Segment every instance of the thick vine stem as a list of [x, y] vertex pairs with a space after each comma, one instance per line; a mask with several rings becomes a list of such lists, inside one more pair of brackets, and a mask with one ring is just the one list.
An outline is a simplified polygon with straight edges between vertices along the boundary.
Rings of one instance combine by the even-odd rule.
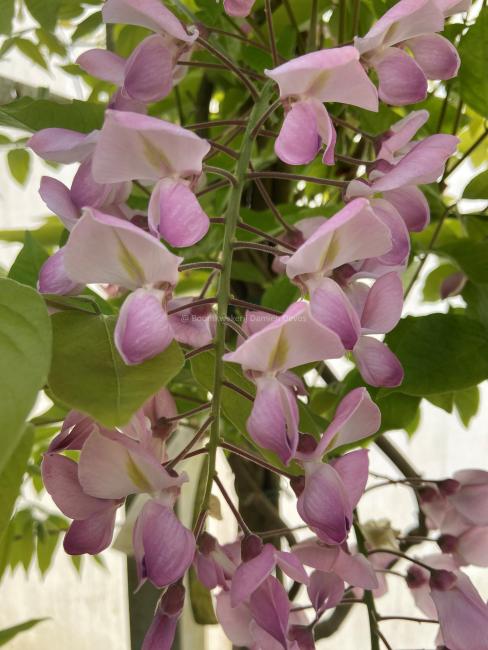
[[226, 320], [231, 294], [230, 284], [233, 254], [233, 244], [240, 216], [241, 201], [253, 145], [253, 139], [251, 135], [256, 124], [268, 105], [272, 89], [272, 82], [268, 82], [263, 88], [250, 116], [243, 139], [243, 145], [235, 171], [236, 185], [230, 189], [229, 201], [225, 217], [225, 228], [222, 255], [222, 271], [219, 279], [215, 344], [216, 355], [214, 373], [214, 382], [211, 414], [213, 419], [208, 447], [208, 464], [206, 485], [201, 504], [201, 512], [206, 512], [208, 508], [216, 465], [216, 455], [220, 439], [220, 418], [223, 376], [223, 364], [222, 357], [225, 351]]
[[[380, 650], [380, 637], [378, 629], [378, 617], [372, 592], [368, 590], [364, 590], [364, 601], [367, 607], [370, 629], [371, 650]], [[364, 537], [357, 519], [357, 512], [355, 512], [356, 521], [354, 525], [358, 550], [367, 557], [368, 553]]]

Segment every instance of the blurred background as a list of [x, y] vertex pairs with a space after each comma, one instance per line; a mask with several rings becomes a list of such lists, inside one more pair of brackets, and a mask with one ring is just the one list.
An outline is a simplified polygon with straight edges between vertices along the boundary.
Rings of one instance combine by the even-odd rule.
[[[61, 539], [56, 537], [53, 543], [36, 550], [32, 539], [26, 540], [18, 551], [14, 569], [6, 568], [0, 583], [0, 630], [34, 618], [46, 620], [7, 643], [9, 650], [94, 650], [109, 648], [127, 650], [131, 647], [129, 629], [127, 563], [123, 550], [110, 549], [96, 559], [86, 558], [76, 563], [63, 553]], [[471, 419], [464, 413], [465, 425], [457, 413], [451, 414], [423, 400], [419, 428], [411, 439], [402, 431], [389, 433], [389, 438], [406, 451], [413, 464], [428, 478], [443, 478], [464, 467], [485, 467], [488, 456], [488, 389], [485, 383], [481, 387], [479, 411]], [[25, 133], [2, 128], [0, 138], [0, 229], [15, 231], [39, 227], [48, 217], [47, 210], [37, 193], [41, 176], [50, 173], [69, 185], [73, 172], [67, 165], [55, 171], [40, 160], [15, 147], [15, 139], [25, 137]], [[15, 47], [0, 58], [0, 104], [45, 88], [43, 92], [61, 97], [85, 99], [89, 91], [81, 77], [67, 73], [59, 66], [53, 66], [47, 71]], [[389, 486], [366, 493], [359, 507], [361, 522], [388, 516], [394, 528], [404, 530], [415, 525], [415, 504], [410, 490], [402, 486]], [[434, 649], [435, 626], [396, 621], [383, 624], [386, 637], [395, 640], [395, 650]], [[366, 610], [357, 604], [352, 614], [334, 636], [319, 643], [318, 648], [365, 649], [369, 647]], [[208, 649], [226, 650], [231, 646], [216, 626], [197, 626], [188, 610], [177, 645], [181, 650]], [[402, 580], [394, 576], [388, 576], [389, 593], [377, 602], [381, 614], [410, 614], [411, 598]], [[417, 314], [448, 309], [448, 301], [431, 304], [421, 300], [422, 278], [407, 300], [404, 313]], [[73, 41], [67, 31], [63, 43], [68, 48], [70, 61], [87, 48], [103, 44], [105, 35], [94, 30], [86, 39], [82, 36]], [[235, 540], [236, 528], [232, 516], [222, 503], [222, 520], [211, 519], [211, 531], [222, 542]], [[450, 178], [448, 191], [453, 198], [460, 197], [468, 180], [473, 174], [473, 162], [468, 158]], [[33, 490], [23, 495], [19, 508], [28, 507], [43, 513], [58, 514], [50, 498]], [[22, 246], [18, 240], [0, 243], [0, 266], [7, 271]], [[396, 471], [377, 449], [371, 449], [371, 470], [395, 478]], [[292, 494], [285, 493], [281, 503], [282, 516], [291, 526], [299, 524]], [[471, 569], [469, 573], [484, 598], [488, 598], [488, 573], [481, 569]], [[128, 528], [121, 519], [116, 547], [127, 548]], [[190, 515], [192, 504], [191, 487], [183, 496], [182, 516]], [[228, 487], [232, 488], [232, 475], [221, 457], [219, 471]], [[465, 210], [485, 209], [487, 202], [468, 201]], [[20, 27], [28, 29], [33, 25], [25, 13], [18, 17]], [[331, 364], [341, 377], [345, 374], [348, 365], [344, 363]], [[423, 268], [422, 277], [426, 278], [435, 264], [434, 260]], [[198, 473], [198, 460], [186, 468], [191, 475]], [[435, 552], [435, 544], [425, 543], [424, 554]]]

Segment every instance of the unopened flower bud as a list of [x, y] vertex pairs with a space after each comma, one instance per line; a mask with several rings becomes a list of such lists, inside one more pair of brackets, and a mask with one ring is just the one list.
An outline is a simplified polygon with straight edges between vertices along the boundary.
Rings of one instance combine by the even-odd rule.
[[263, 543], [261, 539], [256, 535], [253, 534], [245, 536], [241, 543], [241, 553], [242, 561], [245, 562], [253, 559], [258, 556], [261, 552], [263, 548]]
[[198, 546], [199, 550], [203, 555], [207, 556], [216, 549], [216, 540], [213, 536], [208, 533], [204, 531], [199, 537], [198, 542]]
[[183, 609], [186, 591], [184, 586], [179, 582], [169, 586], [167, 590], [161, 599], [160, 603], [160, 607], [163, 612], [170, 616], [178, 615]]
[[453, 572], [441, 569], [442, 570], [432, 570], [430, 580], [430, 586], [432, 590], [446, 591], [452, 588], [457, 581], [457, 577]]
[[297, 497], [298, 498], [302, 493], [305, 488], [305, 476], [298, 476], [291, 479], [290, 480], [290, 485], [294, 492]]
[[420, 588], [428, 582], [428, 579], [425, 572], [419, 567], [413, 564], [408, 570], [406, 578], [406, 581], [409, 588], [412, 589]]
[[418, 492], [420, 503], [430, 503], [436, 500], [439, 496], [439, 494], [435, 488], [428, 486], [424, 486], [419, 488]]
[[309, 434], [300, 434], [299, 439], [297, 450], [302, 453], [309, 454], [314, 452], [317, 446], [317, 442], [313, 436]]
[[461, 486], [459, 482], [454, 479], [446, 479], [437, 483], [438, 487], [442, 495], [447, 497], [452, 495], [459, 491]]
[[455, 551], [458, 543], [458, 538], [453, 535], [445, 534], [440, 536], [437, 540], [439, 546], [443, 553], [451, 553]]

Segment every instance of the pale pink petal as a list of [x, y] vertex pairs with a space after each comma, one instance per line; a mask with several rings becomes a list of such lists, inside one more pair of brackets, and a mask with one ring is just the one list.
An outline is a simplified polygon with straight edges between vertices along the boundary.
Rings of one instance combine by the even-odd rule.
[[392, 247], [386, 254], [382, 255], [377, 258], [379, 262], [385, 265], [395, 267], [403, 265], [408, 259], [410, 251], [410, 238], [408, 230], [404, 221], [401, 216], [392, 204], [383, 199], [373, 199], [371, 203], [376, 215], [390, 231], [392, 243]]
[[376, 89], [368, 77], [359, 61], [359, 54], [355, 47], [348, 46], [326, 49], [310, 53], [293, 59], [272, 70], [266, 70], [265, 74], [278, 83], [281, 97], [298, 96], [314, 98], [322, 102], [338, 102], [344, 104], [350, 104], [374, 111], [378, 110], [378, 102]]
[[379, 83], [378, 92], [380, 99], [385, 103], [398, 106], [416, 103], [424, 100], [427, 94], [427, 79], [419, 64], [407, 53], [397, 47], [391, 47], [384, 50], [373, 59], [373, 64], [378, 76]]
[[327, 610], [335, 607], [342, 599], [345, 589], [343, 580], [333, 573], [327, 573], [319, 571], [315, 571], [311, 574], [309, 583], [307, 590], [311, 603], [317, 613], [321, 614]]
[[174, 285], [178, 279], [178, 267], [183, 259], [174, 255], [158, 240], [138, 227], [124, 220], [105, 214], [93, 209], [86, 209], [83, 215], [73, 229], [65, 249], [64, 263], [68, 275], [75, 281], [86, 283], [107, 283], [119, 285], [129, 289], [135, 289], [144, 285], [161, 282], [167, 282]]
[[48, 453], [44, 455], [41, 467], [43, 482], [46, 489], [60, 510], [67, 516], [73, 519], [85, 519], [106, 509], [111, 503], [104, 499], [92, 497], [84, 493], [78, 478], [78, 464], [74, 461], [57, 453]]
[[383, 193], [384, 198], [394, 206], [404, 221], [409, 231], [414, 232], [422, 231], [428, 225], [430, 218], [430, 210], [429, 205], [422, 191], [418, 188], [414, 186], [406, 186], [391, 190]]
[[254, 441], [263, 448], [271, 450], [279, 456], [283, 463], [287, 465], [294, 456], [298, 443], [298, 424], [299, 418], [297, 402], [294, 393], [279, 381], [273, 378], [263, 378], [258, 380], [256, 396], [251, 414], [247, 421], [247, 430]]
[[87, 157], [93, 152], [99, 131], [94, 131], [88, 134], [61, 128], [48, 128], [39, 131], [30, 138], [27, 144], [33, 151], [43, 159], [66, 164], [83, 161]]
[[455, 508], [465, 519], [473, 524], [480, 526], [488, 525], [488, 488], [487, 473], [483, 471], [471, 470], [455, 473], [454, 478], [462, 483], [461, 489], [448, 498]]
[[224, 0], [224, 9], [226, 13], [230, 16], [237, 17], [247, 17], [251, 11], [254, 4], [255, 0]]
[[304, 101], [300, 101], [292, 104], [286, 115], [278, 137], [275, 142], [275, 152], [279, 159], [288, 164], [293, 165], [298, 165], [307, 164], [315, 158], [321, 146], [321, 139], [318, 130], [316, 111], [310, 102]]
[[168, 176], [178, 176], [186, 179], [201, 174], [203, 157], [211, 150], [209, 143], [191, 131], [157, 118], [132, 112], [107, 110], [105, 116], [105, 122], [99, 136], [93, 159], [93, 174], [96, 181], [102, 183], [110, 183], [137, 179], [142, 180], [156, 181]]
[[142, 530], [142, 541], [144, 553], [144, 565], [146, 577], [156, 586], [160, 588], [167, 586], [182, 578], [192, 563], [196, 548], [195, 539], [192, 532], [180, 523], [172, 508], [163, 505], [151, 499], [145, 505], [140, 515]]
[[389, 273], [378, 279], [371, 288], [368, 294], [361, 316], [361, 328], [363, 334], [377, 334], [390, 332], [397, 324], [401, 317], [403, 305], [403, 285], [397, 273]]
[[335, 162], [335, 147], [337, 138], [337, 134], [332, 120], [326, 109], [320, 104], [323, 110], [317, 111], [317, 119], [318, 129], [321, 139], [325, 146], [322, 162], [327, 165], [333, 165]]
[[404, 118], [392, 125], [381, 141], [381, 146], [376, 159], [382, 159], [393, 164], [396, 162], [396, 155], [402, 151], [410, 142], [419, 129], [426, 123], [429, 118], [429, 113], [425, 110], [418, 110], [410, 113]]
[[455, 77], [459, 69], [460, 63], [460, 59], [456, 49], [450, 41], [443, 37], [437, 34], [430, 34], [411, 39], [406, 42], [407, 47], [412, 51], [415, 60], [422, 69], [425, 75], [428, 79], [445, 80]]
[[83, 53], [77, 58], [76, 63], [86, 72], [94, 77], [114, 84], [118, 86], [122, 85], [124, 81], [124, 72], [126, 62], [124, 58], [110, 51], [102, 49], [91, 49]]
[[70, 194], [70, 190], [62, 183], [56, 179], [48, 176], [42, 176], [39, 191], [40, 196], [46, 204], [48, 208], [62, 220], [64, 225], [70, 230], [72, 229], [80, 215], [80, 213], [76, 205], [74, 204]]
[[287, 634], [290, 606], [287, 593], [281, 583], [275, 578], [271, 576], [252, 594], [250, 601], [250, 609], [255, 622], [277, 641], [282, 644], [283, 648], [287, 648]]
[[357, 342], [361, 329], [361, 325], [357, 313], [344, 292], [338, 284], [333, 280], [329, 278], [323, 278], [311, 294], [310, 298], [311, 302], [311, 310], [314, 317], [324, 325], [328, 327], [339, 335], [344, 346], [347, 350], [351, 350]]
[[435, 181], [442, 173], [448, 159], [456, 150], [459, 140], [456, 136], [442, 134], [436, 134], [426, 138], [413, 147], [392, 169], [373, 182], [374, 191], [380, 191], [391, 190], [406, 186], [431, 183]]
[[469, 10], [472, 4], [471, 0], [435, 0], [437, 5], [439, 6], [444, 13], [444, 17], [448, 17], [457, 13], [465, 12]]
[[72, 281], [66, 272], [64, 264], [64, 258], [65, 248], [61, 248], [46, 260], [40, 269], [38, 281], [38, 289], [40, 293], [64, 295], [78, 295], [83, 292], [85, 285]]
[[86, 519], [73, 521], [64, 539], [64, 550], [71, 555], [78, 555], [86, 553], [97, 555], [107, 548], [111, 543], [115, 526], [116, 508], [107, 508], [97, 513], [92, 515]]
[[107, 499], [116, 499], [123, 498], [130, 494], [143, 493], [151, 494], [163, 490], [178, 487], [185, 479], [185, 475], [175, 478], [169, 475], [156, 458], [143, 449], [128, 437], [121, 434], [101, 434], [94, 431], [86, 442], [81, 453], [78, 467], [80, 483], [87, 494]]
[[196, 30], [191, 34], [187, 33], [184, 27], [177, 17], [173, 14], [158, 0], [107, 0], [104, 5], [102, 11], [104, 23], [122, 23], [141, 26], [156, 32], [160, 32], [176, 39], [189, 43], [193, 42], [199, 34]]
[[151, 231], [157, 233], [171, 245], [177, 247], [183, 247], [192, 246], [203, 238], [208, 231], [210, 223], [208, 217], [201, 207], [195, 195], [186, 183], [170, 179], [163, 179], [155, 187], [152, 193], [148, 209], [148, 218]]
[[476, 526], [471, 528], [460, 536], [457, 542], [456, 549], [456, 553], [462, 557], [465, 564], [469, 564], [482, 567], [488, 567], [488, 526], [478, 527]]
[[[302, 301], [290, 306], [283, 315], [249, 338], [234, 352], [224, 355], [224, 360], [239, 363], [245, 368], [265, 372], [279, 372], [321, 359], [341, 357], [344, 351], [342, 344], [338, 336], [328, 328], [322, 325], [312, 316], [309, 304]], [[300, 345], [295, 345], [296, 341], [300, 341]]]
[[236, 570], [232, 579], [230, 594], [232, 607], [235, 607], [248, 600], [253, 592], [265, 581], [272, 572], [276, 564], [274, 547], [270, 544], [266, 544], [259, 555], [239, 565]]
[[48, 448], [48, 452], [60, 451], [68, 449], [81, 450], [86, 440], [97, 425], [93, 419], [85, 414], [78, 411], [72, 410], [67, 415], [63, 423], [60, 433], [53, 438]]
[[127, 61], [125, 72], [124, 90], [131, 98], [144, 103], [156, 102], [167, 96], [171, 91], [173, 84], [173, 75], [174, 63], [172, 51], [166, 46], [165, 39], [157, 34], [147, 38], [138, 45]]
[[371, 28], [364, 38], [355, 38], [355, 44], [361, 54], [368, 52], [380, 46], [387, 46], [396, 44], [416, 36], [442, 31], [444, 24], [444, 18], [442, 12], [433, 0], [400, 0], [391, 7]]
[[277, 564], [285, 574], [293, 580], [307, 585], [309, 581], [308, 576], [297, 556], [292, 552], [275, 551], [275, 556]]
[[359, 371], [367, 383], [372, 386], [396, 387], [402, 383], [404, 374], [403, 369], [397, 357], [387, 348], [385, 344], [369, 336], [362, 336], [355, 347], [353, 353]]
[[338, 474], [347, 493], [349, 502], [353, 510], [359, 501], [364, 492], [368, 478], [369, 461], [367, 449], [360, 449], [347, 454], [331, 461], [330, 465]]
[[363, 198], [359, 198], [352, 201], [323, 224], [315, 232], [286, 262], [287, 275], [292, 279], [303, 274], [309, 274], [320, 273], [324, 275], [330, 274], [334, 269], [342, 265], [367, 258], [374, 257], [387, 253], [392, 248], [392, 243], [390, 231], [375, 214], [368, 200]]
[[234, 608], [231, 604], [230, 592], [222, 591], [216, 596], [216, 616], [226, 635], [234, 645], [239, 646], [248, 647], [252, 645], [253, 641], [249, 628], [252, 620], [252, 616], [248, 606], [244, 603]]
[[360, 554], [352, 555], [340, 549], [338, 557], [334, 567], [334, 572], [350, 585], [364, 589], [373, 590], [378, 588], [378, 580], [374, 569], [370, 561], [364, 555]]
[[[194, 308], [190, 306], [189, 308], [171, 315], [168, 317], [175, 339], [179, 342], [197, 348], [211, 343], [214, 335], [214, 313], [211, 306], [198, 307]], [[178, 298], [170, 301], [168, 305], [168, 311], [184, 304], [192, 303], [187, 297], [185, 298]]]
[[341, 551], [339, 546], [335, 545], [325, 545], [316, 538], [304, 540], [292, 548], [294, 555], [298, 557], [301, 562], [305, 565], [320, 571], [329, 572], [335, 569], [335, 565], [339, 557]]

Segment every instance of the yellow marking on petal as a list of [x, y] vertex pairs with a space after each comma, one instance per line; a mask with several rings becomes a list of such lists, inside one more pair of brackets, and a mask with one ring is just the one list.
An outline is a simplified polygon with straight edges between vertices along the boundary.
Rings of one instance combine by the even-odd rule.
[[143, 145], [144, 153], [147, 159], [153, 167], [155, 167], [162, 175], [173, 170], [170, 161], [161, 149], [156, 146], [148, 139], [142, 135], [140, 135]]
[[313, 97], [315, 94], [320, 93], [323, 85], [327, 83], [331, 75], [330, 70], [323, 70], [315, 76], [309, 87], [307, 89], [304, 94], [308, 95]]
[[321, 258], [320, 263], [320, 268], [324, 270], [333, 268], [333, 264], [340, 250], [340, 243], [338, 238], [335, 232], [333, 232], [330, 239], [328, 245], [324, 247], [324, 252]]
[[269, 359], [270, 370], [276, 370], [285, 367], [286, 361], [290, 346], [283, 331], [281, 331], [276, 343], [270, 354]]
[[118, 258], [123, 267], [130, 277], [140, 286], [144, 285], [146, 281], [144, 270], [135, 256], [129, 250], [121, 238], [118, 233], [114, 232], [117, 239], [118, 247]]
[[152, 486], [141, 471], [134, 461], [130, 454], [128, 452], [127, 457], [126, 467], [127, 473], [132, 482], [142, 491], [148, 493], [152, 493]]

